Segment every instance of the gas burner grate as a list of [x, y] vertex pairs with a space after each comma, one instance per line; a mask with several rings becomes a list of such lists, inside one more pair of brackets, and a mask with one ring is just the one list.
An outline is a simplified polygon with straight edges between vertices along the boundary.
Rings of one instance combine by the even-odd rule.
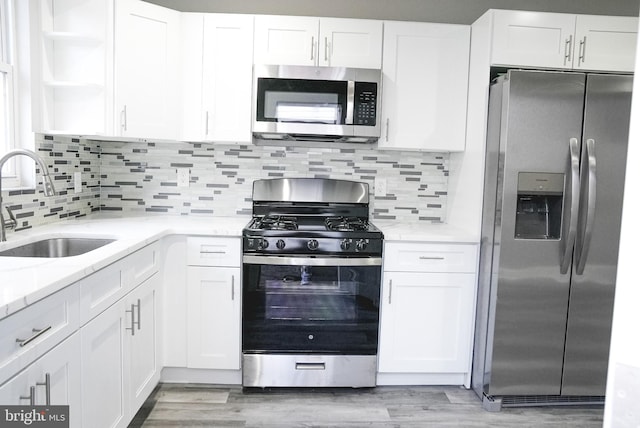
[[366, 231], [368, 228], [368, 222], [364, 219], [356, 217], [329, 217], [325, 220], [325, 224], [328, 230], [335, 231]]
[[297, 217], [279, 216], [266, 216], [261, 219], [257, 222], [256, 228], [260, 229], [269, 230], [297, 230], [298, 226]]

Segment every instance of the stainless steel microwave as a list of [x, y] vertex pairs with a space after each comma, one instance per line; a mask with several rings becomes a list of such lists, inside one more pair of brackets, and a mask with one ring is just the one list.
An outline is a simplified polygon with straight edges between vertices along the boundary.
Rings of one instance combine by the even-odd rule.
[[256, 65], [254, 68], [252, 130], [255, 140], [285, 140], [361, 143], [371, 143], [377, 141], [380, 135], [380, 113], [381, 70], [329, 67]]

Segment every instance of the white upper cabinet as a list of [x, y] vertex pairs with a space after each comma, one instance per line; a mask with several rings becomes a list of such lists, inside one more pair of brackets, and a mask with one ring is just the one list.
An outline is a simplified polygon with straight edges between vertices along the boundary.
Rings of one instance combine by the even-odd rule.
[[366, 68], [380, 68], [382, 55], [382, 21], [335, 18], [325, 18], [282, 16], [255, 16], [254, 63], [259, 64], [323, 66]]
[[115, 135], [123, 137], [177, 139], [178, 135], [179, 116], [178, 95], [180, 19], [180, 12], [138, 0], [118, 0], [116, 4], [115, 85], [115, 106], [116, 124]]
[[37, 132], [98, 135], [106, 135], [111, 132], [113, 121], [112, 113], [113, 101], [113, 3], [108, 0], [31, 0], [31, 24], [34, 28], [32, 44], [33, 111], [33, 130]]
[[384, 149], [437, 151], [463, 151], [465, 146], [470, 36], [470, 27], [463, 25], [437, 24], [408, 22], [385, 22], [382, 97], [382, 134], [377, 147]]
[[634, 17], [621, 17], [582, 15], [520, 11], [494, 10], [491, 63], [495, 65], [506, 65], [561, 69], [575, 69], [632, 72], [634, 68], [638, 20]]
[[183, 13], [182, 18], [182, 107], [182, 139], [189, 141], [212, 141], [230, 143], [251, 143], [251, 93], [253, 38], [253, 17], [249, 15], [205, 14]]

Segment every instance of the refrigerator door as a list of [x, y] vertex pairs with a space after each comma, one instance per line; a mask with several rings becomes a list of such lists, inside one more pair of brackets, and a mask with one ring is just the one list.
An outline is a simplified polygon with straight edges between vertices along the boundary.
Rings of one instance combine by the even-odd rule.
[[605, 395], [605, 389], [617, 263], [623, 188], [624, 184], [633, 76], [603, 75], [587, 75], [581, 171], [582, 181], [581, 208], [576, 243], [570, 297], [562, 391], [562, 395]]
[[[560, 395], [571, 270], [561, 273], [561, 261], [565, 253], [562, 238], [566, 225], [557, 223], [546, 229], [544, 225], [553, 209], [565, 209], [569, 204], [571, 184], [570, 141], [581, 141], [585, 75], [581, 73], [564, 73], [525, 71], [510, 71], [503, 88], [498, 175], [498, 193], [495, 208], [490, 296], [484, 370], [484, 393], [488, 395]], [[566, 222], [567, 215], [560, 212], [560, 218]], [[537, 192], [535, 183], [538, 179], [541, 183]]]

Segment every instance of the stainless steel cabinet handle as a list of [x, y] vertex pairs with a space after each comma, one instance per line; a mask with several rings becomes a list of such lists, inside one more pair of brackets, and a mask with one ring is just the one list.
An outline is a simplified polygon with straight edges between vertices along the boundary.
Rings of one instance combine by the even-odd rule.
[[30, 389], [30, 394], [27, 396], [20, 396], [19, 399], [22, 400], [29, 400], [30, 405], [33, 406], [35, 405], [35, 386], [31, 386]]
[[561, 252], [561, 267], [560, 265], [561, 274], [566, 274], [570, 265], [574, 245], [577, 231], [577, 219], [579, 210], [580, 188], [580, 155], [579, 144], [577, 138], [571, 138], [569, 142], [570, 162], [569, 168], [570, 188], [570, 200], [567, 204], [565, 209], [569, 210], [567, 225], [565, 228], [565, 234], [562, 241], [563, 249]]
[[126, 131], [127, 131], [127, 107], [125, 104], [121, 113], [121, 128], [123, 132]]
[[45, 376], [45, 381], [43, 382], [38, 382], [37, 381], [36, 386], [43, 386], [45, 387], [45, 391], [46, 405], [51, 405], [51, 384], [50, 373], [46, 373]]
[[205, 118], [205, 136], [208, 136], [209, 134], [209, 111], [206, 111]]
[[328, 44], [329, 46], [327, 37], [325, 37], [324, 40], [324, 56], [325, 62], [328, 62]]
[[139, 299], [137, 299], [137, 322], [136, 322], [138, 330], [142, 329], [141, 328], [141, 300]]
[[391, 278], [389, 281], [389, 290], [388, 303], [391, 304], [392, 300], [392, 292], [393, 286]]
[[564, 61], [564, 65], [566, 65], [571, 62], [572, 44], [572, 35], [569, 35], [569, 37], [565, 42]]
[[[596, 165], [595, 140], [589, 138], [586, 143], [586, 159], [583, 163], [583, 170], [587, 169], [584, 175], [587, 181], [587, 207], [585, 220], [584, 233], [577, 258], [576, 270], [576, 274], [583, 275], [590, 247], [590, 243], [592, 238], [595, 218], [596, 192]], [[586, 160], [587, 165], [584, 164]]]
[[43, 329], [32, 329], [32, 333], [36, 333], [30, 337], [26, 339], [21, 339], [17, 338], [15, 343], [19, 343], [19, 347], [23, 347], [27, 345], [48, 331], [53, 327], [49, 326]]
[[585, 59], [586, 45], [586, 37], [585, 35], [581, 41], [580, 40], [579, 53], [579, 63], [585, 64], [584, 63]]
[[420, 256], [419, 259], [422, 260], [445, 260], [445, 257], [439, 256]]
[[[132, 308], [129, 310], [124, 311], [131, 314], [131, 327], [126, 327], [126, 330], [130, 330], [132, 336], [135, 336], [135, 328], [137, 324], [138, 328], [138, 330], [140, 325], [139, 320], [139, 318], [137, 322], [135, 320], [136, 305], [132, 303], [130, 307]], [[138, 307], [138, 319], [140, 315], [139, 310], [139, 304]]]
[[310, 58], [313, 62], [314, 58], [314, 54], [315, 42], [315, 37], [312, 36], [311, 41], [311, 56]]
[[389, 140], [389, 125], [390, 119], [388, 118], [387, 117], [386, 122], [385, 140], [387, 143]]
[[235, 300], [235, 275], [232, 275], [231, 288], [231, 299], [232, 301]]

